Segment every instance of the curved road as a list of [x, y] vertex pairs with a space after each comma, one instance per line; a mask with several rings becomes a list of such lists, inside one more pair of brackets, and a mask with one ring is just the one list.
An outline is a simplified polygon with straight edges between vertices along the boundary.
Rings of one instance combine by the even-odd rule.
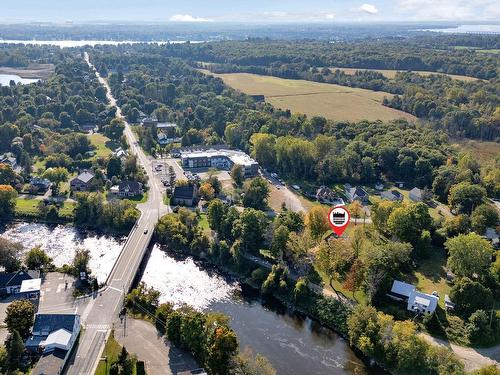
[[130, 288], [151, 239], [154, 228], [160, 216], [168, 212], [170, 207], [163, 205], [163, 196], [161, 188], [152, 171], [152, 165], [151, 161], [137, 144], [137, 140], [129, 125], [122, 116], [121, 109], [117, 106], [108, 84], [99, 74], [89, 60], [89, 56], [85, 52], [85, 60], [95, 72], [100, 82], [107, 90], [107, 94], [110, 104], [117, 108], [116, 117], [125, 120], [125, 133], [131, 152], [137, 156], [138, 162], [146, 171], [149, 181], [149, 192], [147, 202], [138, 205], [141, 215], [135, 226], [130, 233], [124, 246], [106, 281], [106, 285], [101, 293], [89, 303], [82, 316], [82, 323], [85, 329], [82, 333], [73, 363], [69, 364], [66, 373], [72, 375], [93, 375], [99, 359], [103, 350], [106, 337], [118, 315], [122, 307], [124, 296]]

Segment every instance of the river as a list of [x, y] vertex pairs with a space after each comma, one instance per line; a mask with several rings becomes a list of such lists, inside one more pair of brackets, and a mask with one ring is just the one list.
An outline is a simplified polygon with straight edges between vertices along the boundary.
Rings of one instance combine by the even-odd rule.
[[27, 84], [34, 83], [39, 81], [39, 79], [35, 79], [21, 78], [20, 76], [11, 74], [0, 74], [0, 85], [5, 86], [9, 86], [11, 81], [13, 81], [17, 84], [19, 83], [23, 84]]
[[109, 274], [126, 238], [124, 237], [115, 237], [91, 232], [78, 229], [72, 226], [56, 225], [49, 225], [33, 223], [16, 223], [5, 226], [0, 229], [0, 235], [11, 240], [22, 243], [26, 251], [36, 246], [39, 246], [46, 251], [53, 260], [54, 264], [59, 267], [65, 264], [70, 264], [77, 249], [85, 249], [90, 251], [91, 258], [89, 266], [100, 283], [104, 282]]
[[[237, 282], [188, 257], [170, 255], [161, 250], [159, 246], [153, 245], [140, 279], [161, 292], [160, 302], [171, 302], [177, 306], [188, 304], [199, 310], [223, 312], [231, 318], [231, 325], [238, 335], [241, 348], [250, 347], [255, 352], [264, 354], [280, 374], [314, 375], [341, 374], [369, 375], [383, 373], [366, 366], [341, 337], [311, 320], [293, 313], [276, 302], [263, 304], [255, 292], [244, 287]], [[53, 226], [31, 223], [17, 223], [0, 228], [0, 235], [21, 242], [28, 248], [39, 245], [46, 250], [58, 265], [70, 262], [76, 248], [87, 248], [92, 254], [90, 267], [101, 282], [107, 277], [125, 239], [80, 230], [70, 226]]]

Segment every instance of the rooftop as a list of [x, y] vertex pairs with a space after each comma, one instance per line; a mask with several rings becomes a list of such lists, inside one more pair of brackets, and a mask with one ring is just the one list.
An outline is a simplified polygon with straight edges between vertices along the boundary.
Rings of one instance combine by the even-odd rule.
[[81, 173], [75, 178], [77, 179], [85, 183], [86, 183], [93, 179], [94, 178], [94, 174], [88, 171], [85, 171]]
[[209, 150], [191, 151], [181, 151], [181, 158], [199, 158], [226, 157], [230, 159], [234, 163], [239, 165], [248, 166], [258, 163], [244, 152], [240, 151], [225, 149], [207, 149]]
[[35, 278], [37, 279], [31, 279], [23, 280], [21, 286], [20, 293], [24, 293], [39, 292], [41, 288], [41, 281], [43, 281], [39, 278]]

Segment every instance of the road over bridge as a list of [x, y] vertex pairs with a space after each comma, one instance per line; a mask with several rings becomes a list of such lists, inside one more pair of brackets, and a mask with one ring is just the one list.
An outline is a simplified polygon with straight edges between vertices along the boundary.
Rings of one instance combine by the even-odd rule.
[[[132, 153], [137, 155], [138, 162], [145, 170], [149, 179], [149, 192], [147, 202], [138, 205], [141, 215], [135, 226], [130, 233], [126, 242], [111, 272], [101, 293], [90, 302], [82, 316], [82, 321], [85, 329], [82, 333], [73, 363], [68, 366], [66, 373], [72, 375], [93, 375], [97, 364], [103, 350], [106, 336], [122, 308], [124, 297], [130, 288], [150, 243], [155, 226], [160, 216], [169, 212], [170, 208], [164, 205], [162, 191], [152, 171], [152, 162], [138, 145], [136, 138], [131, 128], [122, 115], [121, 110], [112, 94], [108, 83], [95, 71], [96, 75], [101, 83], [107, 90], [107, 95], [111, 105], [117, 108], [116, 117], [125, 120], [125, 134]], [[89, 59], [89, 55], [85, 53], [85, 59], [91, 68], [95, 70]]]

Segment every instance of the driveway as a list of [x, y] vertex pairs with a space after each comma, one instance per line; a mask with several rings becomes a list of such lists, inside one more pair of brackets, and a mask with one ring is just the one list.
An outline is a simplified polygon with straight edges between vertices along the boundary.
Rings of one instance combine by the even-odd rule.
[[146, 371], [148, 375], [165, 375], [176, 374], [181, 371], [185, 371], [195, 369], [199, 367], [190, 355], [170, 345], [169, 342], [159, 335], [155, 327], [151, 323], [141, 320], [133, 319], [128, 317], [126, 323], [126, 329], [125, 333], [123, 324], [119, 321], [114, 324], [115, 330], [114, 336], [116, 340], [130, 352], [136, 355], [138, 359], [144, 361], [146, 366]]
[[453, 351], [457, 357], [461, 359], [465, 366], [465, 370], [468, 372], [474, 371], [484, 366], [495, 365], [500, 367], [500, 344], [490, 348], [477, 348], [463, 347], [438, 338], [433, 337], [425, 333], [419, 334], [428, 342], [434, 345], [447, 347]]

